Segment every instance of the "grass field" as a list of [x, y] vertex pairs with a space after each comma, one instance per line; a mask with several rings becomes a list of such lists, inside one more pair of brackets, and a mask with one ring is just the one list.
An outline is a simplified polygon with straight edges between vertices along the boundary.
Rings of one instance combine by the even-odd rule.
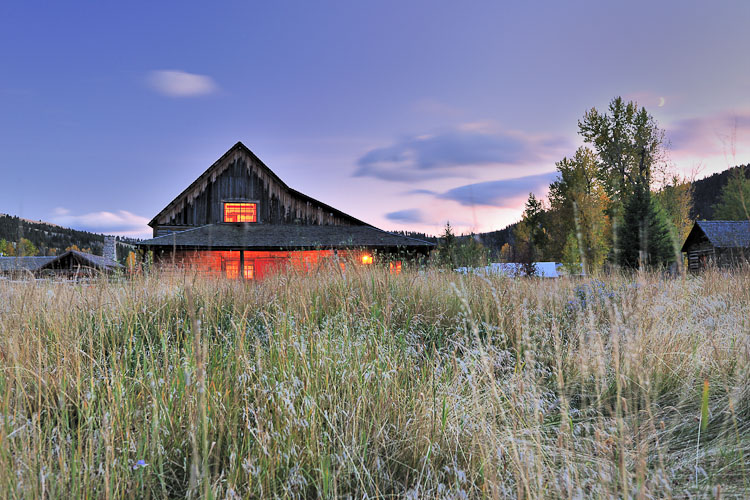
[[750, 488], [750, 271], [670, 278], [657, 275], [607, 276], [597, 280], [486, 279], [433, 271], [392, 276], [378, 269], [310, 276], [282, 276], [254, 284], [201, 280], [173, 274], [86, 285], [0, 282], [0, 489], [9, 497], [42, 498], [195, 498], [348, 497], [471, 498], [748, 497]]

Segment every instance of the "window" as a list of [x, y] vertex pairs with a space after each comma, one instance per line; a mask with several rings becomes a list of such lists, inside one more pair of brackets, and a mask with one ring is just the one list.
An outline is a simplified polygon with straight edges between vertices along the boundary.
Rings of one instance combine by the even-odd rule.
[[244, 265], [244, 279], [249, 280], [255, 279], [254, 278], [254, 263], [252, 262], [245, 262]]
[[391, 274], [395, 274], [396, 275], [400, 274], [402, 266], [402, 262], [400, 261], [391, 261], [389, 265], [390, 271]]
[[363, 254], [361, 257], [361, 260], [362, 264], [368, 265], [373, 263], [373, 259], [372, 255], [367, 254]]
[[224, 202], [224, 222], [257, 222], [257, 203], [233, 202]]
[[229, 279], [237, 279], [239, 271], [239, 261], [234, 260], [232, 261], [225, 261], [225, 267], [226, 277]]

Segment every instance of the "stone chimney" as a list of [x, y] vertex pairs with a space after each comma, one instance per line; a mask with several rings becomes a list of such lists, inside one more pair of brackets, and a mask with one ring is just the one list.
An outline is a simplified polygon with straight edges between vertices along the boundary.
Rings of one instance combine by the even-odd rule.
[[104, 257], [113, 261], [116, 261], [117, 252], [116, 251], [116, 245], [115, 236], [104, 235], [104, 239], [103, 254]]

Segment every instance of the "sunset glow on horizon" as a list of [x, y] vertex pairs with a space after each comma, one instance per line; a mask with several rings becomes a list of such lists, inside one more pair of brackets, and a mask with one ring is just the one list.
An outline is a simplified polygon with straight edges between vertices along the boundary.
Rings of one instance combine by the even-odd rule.
[[582, 144], [576, 122], [592, 107], [603, 110], [616, 95], [646, 107], [665, 132], [667, 159], [674, 172], [699, 178], [750, 161], [750, 68], [745, 62], [750, 33], [745, 26], [750, 10], [747, 2], [628, 2], [618, 6], [599, 2], [549, 3], [544, 7], [480, 1], [464, 4], [392, 1], [328, 6], [300, 2], [282, 5], [234, 3], [219, 6], [193, 2], [172, 6], [137, 2], [119, 6], [77, 3], [61, 5], [5, 4], [0, 14], [0, 151], [0, 212], [90, 231], [138, 237], [149, 237], [147, 222], [234, 144], [240, 140], [289, 186], [379, 228], [439, 234], [448, 220], [458, 233], [496, 231], [518, 220], [529, 192], [544, 197], [558, 162]]

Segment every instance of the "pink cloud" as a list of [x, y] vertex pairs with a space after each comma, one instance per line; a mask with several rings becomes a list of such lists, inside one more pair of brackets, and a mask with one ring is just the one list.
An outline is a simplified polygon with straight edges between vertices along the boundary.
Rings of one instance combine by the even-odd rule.
[[750, 152], [750, 110], [726, 111], [700, 117], [695, 117], [678, 120], [666, 126], [666, 134], [672, 155], [676, 159], [694, 158], [699, 160], [720, 157], [724, 157], [726, 161], [731, 163], [740, 159], [735, 160], [734, 155], [739, 154], [744, 155]]

